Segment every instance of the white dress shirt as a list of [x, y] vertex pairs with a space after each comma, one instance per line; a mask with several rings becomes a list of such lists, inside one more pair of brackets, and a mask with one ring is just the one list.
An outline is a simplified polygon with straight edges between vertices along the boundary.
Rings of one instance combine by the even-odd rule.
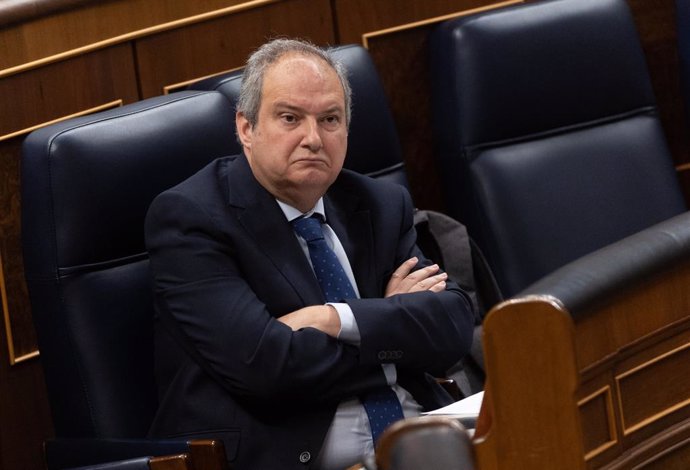
[[[332, 423], [326, 436], [320, 453], [317, 459], [315, 468], [322, 470], [341, 470], [361, 461], [366, 457], [374, 454], [374, 446], [367, 414], [359, 399], [353, 398], [339, 404]], [[303, 213], [297, 209], [282, 202], [277, 201], [288, 221], [304, 216], [308, 217], [315, 213], [321, 215], [326, 222], [323, 226], [324, 238], [339, 260], [358, 297], [359, 293], [349, 261], [342, 245], [332, 228], [328, 225], [322, 197], [311, 211]], [[407, 418], [419, 415], [422, 408], [407, 391], [397, 384], [397, 372], [394, 364], [381, 364], [388, 382], [396, 394], [401, 404], [404, 417]], [[341, 341], [358, 346], [360, 342], [360, 333], [352, 311], [347, 303], [327, 303], [337, 310], [342, 327], [337, 338]], [[295, 234], [305, 254], [311, 265], [307, 242]]]

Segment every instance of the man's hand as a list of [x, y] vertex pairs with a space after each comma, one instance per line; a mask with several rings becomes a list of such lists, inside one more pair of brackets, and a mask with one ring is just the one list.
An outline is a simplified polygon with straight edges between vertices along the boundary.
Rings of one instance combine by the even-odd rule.
[[330, 305], [317, 305], [302, 308], [278, 318], [279, 321], [287, 325], [294, 331], [304, 328], [309, 327], [315, 328], [335, 338], [337, 338], [341, 328], [340, 318], [335, 308]]
[[408, 293], [429, 290], [433, 292], [442, 292], [446, 287], [447, 273], [438, 273], [440, 267], [436, 264], [422, 268], [415, 271], [410, 271], [416, 266], [418, 259], [414, 257], [404, 262], [392, 275], [387, 285], [385, 293], [385, 297], [403, 293]]

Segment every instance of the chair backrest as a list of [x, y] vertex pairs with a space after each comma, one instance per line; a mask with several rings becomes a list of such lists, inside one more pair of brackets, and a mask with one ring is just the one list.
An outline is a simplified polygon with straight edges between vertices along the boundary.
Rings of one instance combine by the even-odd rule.
[[470, 234], [484, 252], [504, 294], [510, 296], [537, 279], [576, 258], [685, 210], [685, 205], [660, 123], [644, 57], [630, 12], [624, 0], [549, 0], [489, 11], [446, 22], [435, 31], [431, 40], [431, 67], [435, 138], [447, 211], [467, 225]]
[[[374, 177], [393, 181], [408, 187], [408, 183], [403, 164], [402, 153], [398, 136], [381, 81], [368, 51], [359, 45], [346, 45], [333, 48], [332, 53], [347, 69], [352, 91], [353, 113], [348, 136], [348, 149], [344, 167]], [[239, 96], [243, 69], [235, 71], [202, 80], [193, 84], [188, 88], [198, 90], [216, 90], [225, 95], [234, 107]]]
[[145, 437], [157, 404], [153, 367], [153, 307], [143, 231], [144, 220], [150, 201], [160, 192], [183, 180], [213, 159], [230, 153], [233, 140], [233, 110], [218, 92], [183, 92], [142, 101], [93, 115], [76, 118], [35, 131], [25, 140], [22, 158], [22, 236], [26, 277], [57, 437]]
[[381, 437], [376, 449], [376, 470], [472, 470], [476, 468], [474, 462], [473, 449], [469, 434], [457, 419], [443, 416], [426, 416], [399, 421], [390, 426]]

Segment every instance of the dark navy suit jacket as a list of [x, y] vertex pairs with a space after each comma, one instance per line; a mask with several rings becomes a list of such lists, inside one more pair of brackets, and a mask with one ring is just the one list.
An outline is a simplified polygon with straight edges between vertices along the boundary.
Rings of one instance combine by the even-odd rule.
[[229, 457], [239, 469], [308, 468], [316, 457], [339, 402], [386, 383], [381, 363], [396, 363], [399, 383], [427, 410], [451, 402], [429, 374], [441, 376], [469, 350], [474, 318], [466, 295], [452, 282], [443, 293], [422, 292], [382, 298], [392, 272], [406, 259], [418, 255], [421, 265], [428, 264], [415, 244], [411, 200], [405, 188], [343, 170], [324, 198], [327, 219], [343, 245], [352, 266], [361, 299], [348, 299], [361, 333], [361, 347], [344, 344], [315, 329], [307, 328], [294, 332], [275, 318], [305, 306], [326, 303], [307, 259], [275, 199], [254, 178], [244, 155], [218, 159], [188, 180], [156, 197], [148, 212], [146, 230], [159, 317], [156, 328], [156, 367], [160, 393], [160, 406], [150, 432], [152, 436], [216, 437], [224, 440]]

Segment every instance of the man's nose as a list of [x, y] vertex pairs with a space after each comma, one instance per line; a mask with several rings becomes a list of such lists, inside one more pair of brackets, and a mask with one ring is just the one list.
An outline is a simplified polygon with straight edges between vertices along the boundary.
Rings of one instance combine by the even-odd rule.
[[307, 118], [309, 119], [305, 119], [304, 126], [304, 131], [305, 133], [302, 142], [302, 146], [308, 148], [312, 152], [316, 152], [320, 150], [322, 146], [322, 141], [320, 133], [320, 129], [317, 120], [312, 118]]

